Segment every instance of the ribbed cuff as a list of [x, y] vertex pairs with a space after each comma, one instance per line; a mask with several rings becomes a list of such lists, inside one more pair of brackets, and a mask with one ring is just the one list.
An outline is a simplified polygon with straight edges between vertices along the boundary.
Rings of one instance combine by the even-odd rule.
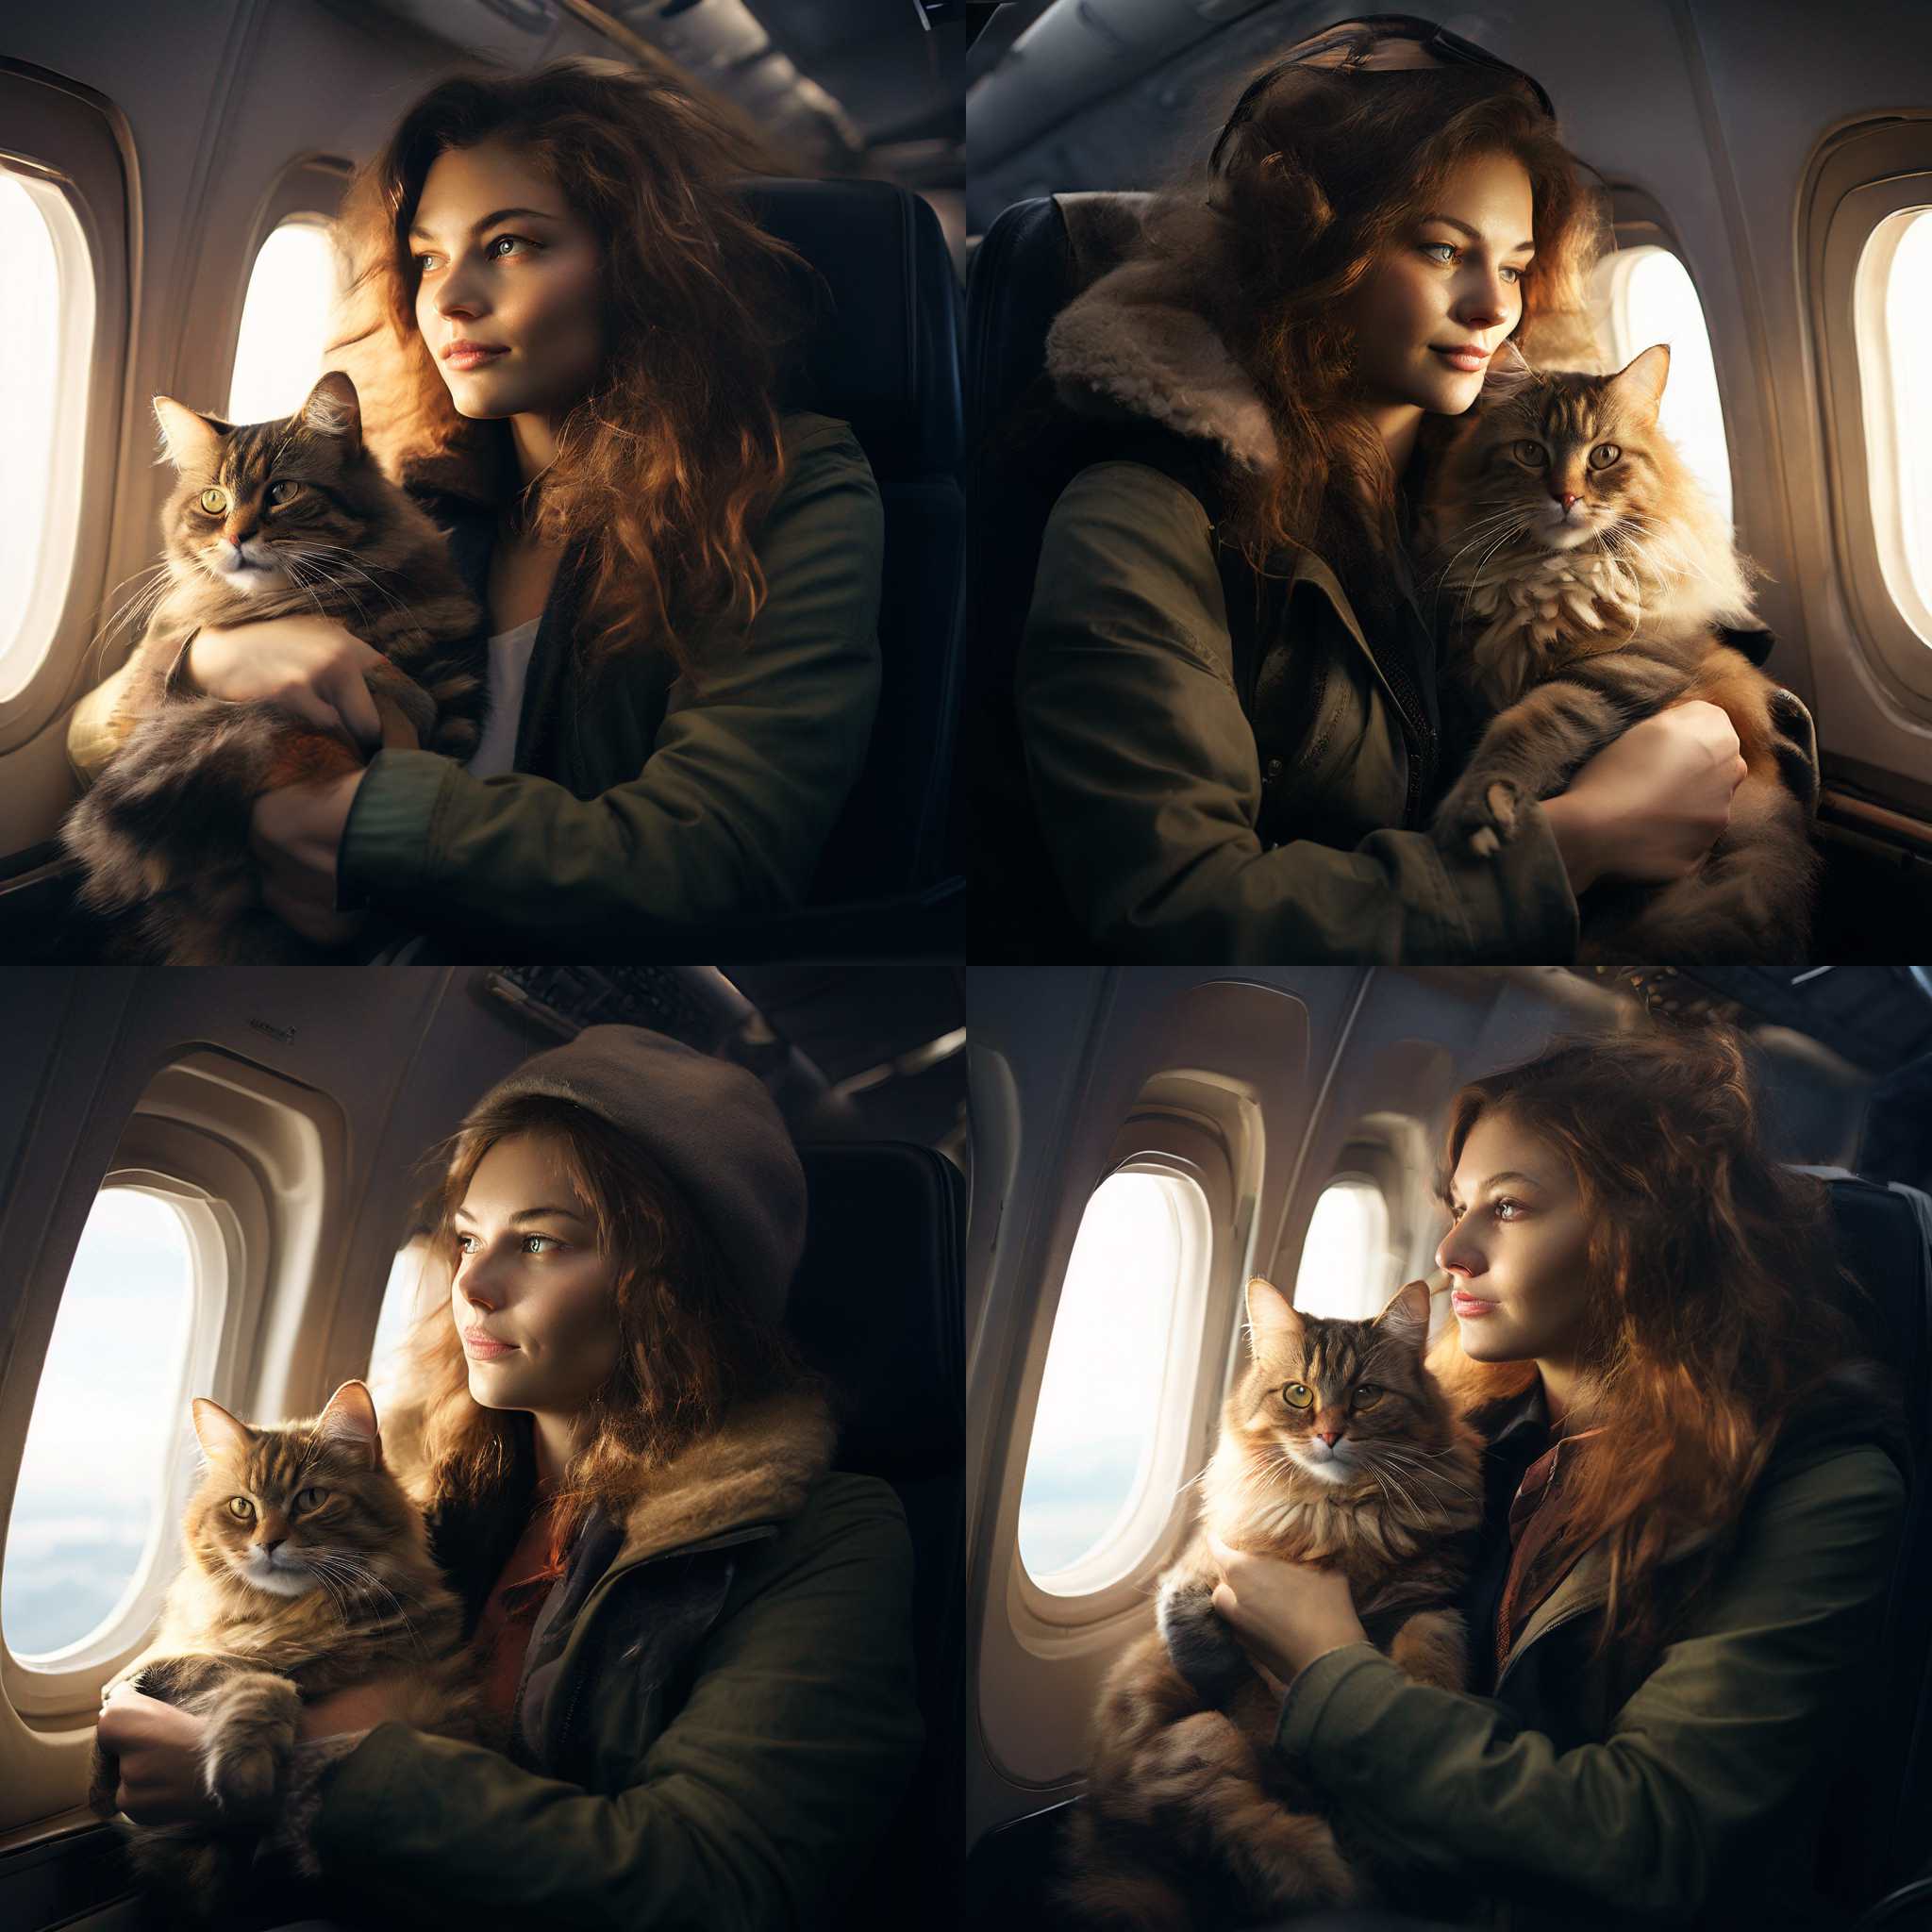
[[438, 812], [445, 789], [458, 769], [448, 758], [420, 751], [384, 750], [375, 754], [352, 803], [337, 853], [338, 910], [355, 910], [376, 900], [407, 917], [410, 896], [431, 885], [435, 873], [434, 838]]
[[312, 1840], [312, 1828], [321, 1809], [326, 1780], [337, 1765], [354, 1752], [371, 1733], [367, 1727], [359, 1731], [329, 1735], [296, 1746], [291, 1756], [275, 1825], [264, 1841], [267, 1848], [287, 1855], [300, 1876], [313, 1880], [322, 1874]]

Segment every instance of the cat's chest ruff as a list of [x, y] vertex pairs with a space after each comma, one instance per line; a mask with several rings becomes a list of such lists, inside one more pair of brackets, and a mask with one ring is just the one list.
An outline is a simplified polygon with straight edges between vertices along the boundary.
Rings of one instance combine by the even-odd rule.
[[1600, 639], [1613, 630], [1634, 630], [1640, 608], [1640, 588], [1628, 568], [1604, 551], [1542, 552], [1485, 568], [1479, 576], [1461, 589], [1471, 638], [1464, 675], [1486, 701], [1500, 711], [1574, 656], [1579, 641]]

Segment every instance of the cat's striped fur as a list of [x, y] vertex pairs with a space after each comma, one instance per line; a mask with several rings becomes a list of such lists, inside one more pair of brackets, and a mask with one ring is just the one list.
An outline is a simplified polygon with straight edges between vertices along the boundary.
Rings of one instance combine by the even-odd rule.
[[[334, 618], [389, 659], [366, 675], [372, 694], [408, 718], [424, 748], [462, 758], [476, 747], [486, 698], [482, 614], [456, 571], [441, 531], [405, 492], [386, 479], [363, 447], [357, 392], [347, 375], [332, 372], [319, 379], [302, 408], [288, 419], [237, 427], [160, 396], [155, 405], [179, 480], [162, 516], [170, 585], [150, 618], [114, 728], [125, 734], [118, 751], [61, 827], [65, 846], [86, 867], [81, 902], [105, 914], [140, 909], [138, 949], [169, 964], [302, 960], [321, 956], [258, 904], [257, 871], [246, 847], [251, 803], [262, 791], [357, 771], [364, 760], [344, 740], [316, 731], [275, 704], [170, 693], [166, 679], [184, 642], [198, 627], [306, 614]], [[211, 490], [225, 493], [224, 507], [211, 511], [203, 500]]]
[[1480, 1445], [1423, 1365], [1430, 1315], [1427, 1285], [1410, 1282], [1373, 1322], [1305, 1318], [1274, 1285], [1257, 1276], [1247, 1286], [1250, 1361], [1224, 1406], [1219, 1445], [1201, 1484], [1202, 1518], [1188, 1549], [1159, 1581], [1156, 1628], [1132, 1645], [1108, 1674], [1099, 1700], [1086, 1797], [1071, 1816], [1062, 1898], [1080, 1924], [1134, 1932], [1173, 1932], [1260, 1921], [1373, 1896], [1373, 1880], [1345, 1855], [1312, 1792], [1297, 1784], [1272, 1747], [1278, 1703], [1210, 1605], [1218, 1573], [1207, 1549], [1206, 1531], [1241, 1549], [1342, 1569], [1367, 1635], [1421, 1681], [1460, 1690], [1466, 1678], [1465, 1633], [1457, 1604], [1481, 1512]]
[[1424, 563], [1456, 609], [1445, 670], [1489, 721], [1463, 773], [1438, 808], [1433, 831], [1446, 849], [1486, 857], [1516, 833], [1526, 803], [1562, 791], [1581, 765], [1636, 722], [1693, 698], [1719, 705], [1733, 723], [1749, 773], [1733, 796], [1730, 824], [1694, 874], [1664, 886], [1598, 885], [1583, 898], [1580, 958], [1652, 962], [1803, 959], [1807, 947], [1818, 865], [1808, 834], [1818, 789], [1808, 719], [1802, 706], [1722, 639], [1718, 626], [1754, 628], [1751, 593], [1730, 533], [1656, 423], [1670, 351], [1656, 345], [1613, 376], [1532, 371], [1507, 342], [1495, 358], [1480, 401], [1434, 463], [1417, 532]]
[[[398, 1716], [420, 1729], [493, 1743], [475, 1698], [475, 1664], [461, 1641], [461, 1607], [428, 1552], [423, 1517], [382, 1459], [375, 1410], [363, 1383], [343, 1383], [316, 1420], [252, 1429], [206, 1398], [193, 1403], [194, 1424], [208, 1467], [183, 1522], [187, 1565], [171, 1589], [154, 1643], [113, 1679], [206, 1718], [202, 1779], [225, 1814], [223, 1828], [123, 1824], [135, 1870], [178, 1918], [216, 1918], [246, 1879], [259, 1832], [271, 1820], [302, 1704], [382, 1676], [406, 1675]], [[89, 1803], [102, 1818], [114, 1818], [119, 1765], [95, 1743]]]

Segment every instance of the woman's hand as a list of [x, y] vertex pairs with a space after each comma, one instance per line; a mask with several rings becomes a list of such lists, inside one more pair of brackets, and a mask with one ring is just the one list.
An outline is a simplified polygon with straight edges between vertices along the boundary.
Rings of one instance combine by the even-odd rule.
[[383, 724], [364, 679], [368, 668], [383, 661], [382, 655], [334, 620], [315, 615], [297, 615], [246, 623], [231, 627], [204, 626], [189, 647], [187, 671], [206, 694], [225, 700], [267, 699], [320, 730], [340, 734], [367, 757], [384, 741]]
[[1284, 1685], [1317, 1657], [1348, 1643], [1365, 1641], [1367, 1636], [1355, 1611], [1347, 1579], [1343, 1573], [1239, 1551], [1209, 1534], [1208, 1546], [1223, 1579], [1211, 1596], [1214, 1609], [1225, 1620], [1257, 1666]]
[[408, 1722], [413, 1706], [409, 1680], [402, 1674], [376, 1678], [338, 1691], [302, 1706], [297, 1725], [298, 1741], [370, 1728], [392, 1718]]
[[102, 1749], [119, 1758], [119, 1781], [114, 1803], [135, 1823], [144, 1825], [214, 1822], [222, 1815], [202, 1783], [202, 1744], [207, 1720], [122, 1684], [116, 1687], [102, 1710], [97, 1734]]
[[1579, 894], [1602, 877], [1661, 884], [1691, 874], [1728, 824], [1732, 795], [1747, 770], [1733, 724], [1720, 707], [1699, 699], [1669, 708], [1636, 724], [1581, 767], [1566, 790], [1542, 803], [1574, 891]]
[[259, 864], [261, 896], [264, 907], [307, 940], [323, 946], [341, 946], [353, 940], [367, 920], [367, 911], [337, 911], [337, 854], [355, 794], [366, 774], [359, 771], [315, 783], [291, 785], [259, 794], [251, 808], [249, 848]]

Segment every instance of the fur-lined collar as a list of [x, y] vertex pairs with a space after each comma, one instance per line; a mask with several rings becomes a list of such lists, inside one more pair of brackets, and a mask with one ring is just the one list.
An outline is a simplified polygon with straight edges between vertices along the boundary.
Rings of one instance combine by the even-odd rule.
[[611, 1568], [628, 1564], [749, 1524], [791, 1519], [800, 1512], [810, 1491], [830, 1467], [837, 1430], [826, 1404], [818, 1396], [783, 1396], [748, 1407], [655, 1472], [644, 1493], [633, 1504], [626, 1519], [623, 1543]]
[[1278, 442], [1258, 389], [1211, 324], [1188, 298], [1186, 281], [1206, 240], [1172, 233], [1177, 225], [1190, 226], [1191, 213], [1212, 221], [1205, 209], [1164, 217], [1161, 251], [1124, 262], [1103, 276], [1060, 312], [1047, 337], [1046, 368], [1063, 403], [1080, 413], [1107, 418], [1144, 417], [1182, 435], [1213, 441], [1241, 468], [1265, 470], [1278, 461]]

